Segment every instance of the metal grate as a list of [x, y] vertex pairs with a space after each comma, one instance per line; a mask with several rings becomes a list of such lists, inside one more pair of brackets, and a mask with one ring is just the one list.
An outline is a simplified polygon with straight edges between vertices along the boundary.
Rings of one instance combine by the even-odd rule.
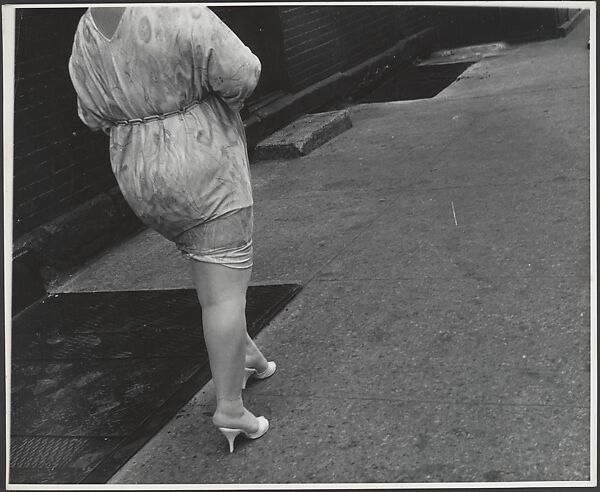
[[34, 339], [14, 356], [13, 360], [52, 360], [101, 359], [109, 358], [114, 359], [126, 358], [183, 357], [192, 357], [205, 356], [201, 324], [198, 324], [196, 328], [178, 332], [171, 330], [155, 330], [150, 328], [129, 333], [105, 333], [101, 335], [92, 333], [51, 333], [47, 336]]
[[52, 470], [64, 466], [71, 461], [85, 448], [87, 439], [81, 438], [56, 437], [13, 437], [11, 440], [10, 457], [10, 468], [43, 468]]

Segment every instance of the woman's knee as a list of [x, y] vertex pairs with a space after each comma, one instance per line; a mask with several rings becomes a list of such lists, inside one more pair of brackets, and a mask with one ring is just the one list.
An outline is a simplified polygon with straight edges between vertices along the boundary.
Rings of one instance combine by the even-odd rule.
[[225, 303], [234, 306], [241, 306], [245, 307], [246, 293], [248, 284], [250, 277], [250, 272], [245, 270], [238, 270], [216, 264], [198, 262], [194, 262], [192, 266], [192, 273], [197, 292], [198, 298], [203, 308]]

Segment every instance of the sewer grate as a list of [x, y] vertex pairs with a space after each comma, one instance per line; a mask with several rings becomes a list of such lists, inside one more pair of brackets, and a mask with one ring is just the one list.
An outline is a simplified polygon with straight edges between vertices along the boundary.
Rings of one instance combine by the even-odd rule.
[[11, 432], [16, 435], [27, 436], [125, 436], [131, 434], [151, 411], [163, 404], [173, 395], [177, 385], [184, 383], [193, 373], [209, 367], [201, 359], [177, 358], [173, 357], [156, 359], [81, 360], [60, 364], [55, 361], [41, 362], [30, 361], [13, 363], [11, 378]]
[[[63, 294], [49, 297], [33, 305], [15, 317], [12, 323], [10, 483], [104, 483], [174, 415], [211, 377], [202, 335], [201, 312], [194, 289]], [[299, 285], [284, 284], [249, 287], [246, 312], [250, 336], [256, 335], [300, 290]]]
[[54, 469], [65, 465], [73, 459], [86, 445], [86, 439], [78, 438], [52, 437], [18, 437], [11, 440], [10, 464], [10, 468], [37, 468]]
[[366, 88], [353, 96], [353, 102], [358, 103], [368, 103], [423, 99], [434, 97], [456, 80], [474, 62], [464, 62], [462, 63], [454, 63], [415, 65], [403, 65], [391, 70], [374, 85]]
[[[200, 325], [194, 330], [156, 330], [150, 326], [146, 329], [141, 329], [126, 333], [72, 333], [57, 331], [44, 338], [38, 338], [34, 339], [20, 351], [12, 360], [62, 360], [118, 358], [141, 358], [177, 356], [182, 357], [196, 357], [205, 353]], [[21, 334], [19, 338], [25, 338], [25, 334]], [[189, 319], [200, 319], [196, 316]]]

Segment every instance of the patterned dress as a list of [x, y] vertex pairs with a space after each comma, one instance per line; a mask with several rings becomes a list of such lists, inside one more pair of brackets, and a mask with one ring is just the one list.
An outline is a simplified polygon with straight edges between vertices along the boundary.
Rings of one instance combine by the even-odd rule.
[[204, 6], [126, 7], [115, 34], [109, 40], [97, 29], [89, 9], [81, 18], [76, 33], [69, 65], [70, 75], [78, 97], [79, 116], [91, 129], [102, 129], [110, 134], [110, 155], [112, 168], [124, 197], [137, 215], [148, 225], [172, 240], [182, 233], [208, 221], [253, 205], [244, 128], [238, 112], [258, 82], [261, 67], [258, 59], [214, 13]]

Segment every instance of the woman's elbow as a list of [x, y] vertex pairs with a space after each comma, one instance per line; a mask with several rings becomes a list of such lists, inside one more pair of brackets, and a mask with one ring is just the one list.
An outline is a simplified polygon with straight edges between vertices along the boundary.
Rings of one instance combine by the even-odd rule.
[[261, 72], [261, 64], [258, 58], [254, 56], [254, 60], [250, 63], [249, 63], [244, 67], [241, 79], [241, 91], [246, 97], [250, 96], [258, 84], [260, 78]]

